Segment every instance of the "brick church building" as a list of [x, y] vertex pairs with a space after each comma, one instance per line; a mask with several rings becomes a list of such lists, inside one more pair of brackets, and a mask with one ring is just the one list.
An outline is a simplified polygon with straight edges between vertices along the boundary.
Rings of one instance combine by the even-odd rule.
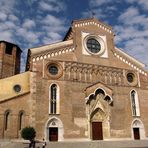
[[144, 69], [145, 65], [122, 51], [114, 45], [114, 34], [111, 27], [94, 18], [73, 21], [63, 41], [56, 43], [29, 49], [27, 58], [26, 69], [25, 73], [20, 73], [20, 65], [21, 49], [16, 45], [4, 41], [0, 41], [0, 127], [0, 138], [4, 139], [21, 138], [20, 133], [21, 129], [27, 126], [33, 126], [37, 133], [35, 138], [40, 139], [44, 138], [48, 141], [62, 141], [75, 139], [76, 140], [96, 140], [129, 139], [146, 139], [148, 135], [148, 72]]

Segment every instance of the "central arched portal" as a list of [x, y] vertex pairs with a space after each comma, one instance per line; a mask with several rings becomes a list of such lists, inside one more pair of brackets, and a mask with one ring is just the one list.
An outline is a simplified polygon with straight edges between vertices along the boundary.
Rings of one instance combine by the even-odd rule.
[[47, 141], [62, 141], [63, 140], [63, 136], [64, 132], [63, 125], [61, 121], [61, 120], [56, 117], [54, 117], [50, 118], [47, 122], [46, 126], [46, 130], [45, 134], [47, 134], [45, 136]]
[[88, 135], [91, 140], [101, 140], [110, 138], [110, 106], [112, 105], [112, 101], [111, 97], [104, 92], [103, 89], [97, 89], [94, 94], [90, 94], [86, 101], [86, 111], [88, 118], [88, 131], [89, 135]]
[[91, 124], [90, 122], [91, 130], [91, 139], [94, 140], [103, 140], [104, 133], [105, 119], [105, 113], [99, 108], [97, 108], [91, 115], [91, 121], [90, 119]]

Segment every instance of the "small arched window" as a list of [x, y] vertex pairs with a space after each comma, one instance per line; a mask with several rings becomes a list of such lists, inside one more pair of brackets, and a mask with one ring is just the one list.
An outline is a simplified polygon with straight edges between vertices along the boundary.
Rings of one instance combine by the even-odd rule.
[[24, 113], [22, 110], [19, 114], [19, 115], [18, 119], [19, 117], [18, 123], [18, 128], [20, 131], [23, 127], [23, 123]]
[[138, 96], [136, 91], [132, 90], [131, 93], [131, 100], [132, 114], [134, 116], [140, 116], [139, 103]]
[[9, 124], [10, 120], [9, 122], [10, 118], [9, 120], [10, 116], [10, 111], [6, 111], [5, 113], [4, 122], [4, 128], [6, 131], [9, 127]]
[[54, 84], [51, 86], [51, 90], [50, 103], [50, 113], [52, 114], [56, 114], [57, 109], [56, 111], [57, 103], [57, 86], [58, 85]]

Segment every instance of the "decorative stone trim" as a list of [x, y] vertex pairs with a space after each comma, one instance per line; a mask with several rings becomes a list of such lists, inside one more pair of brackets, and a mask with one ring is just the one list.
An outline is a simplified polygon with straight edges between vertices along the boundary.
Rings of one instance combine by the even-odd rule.
[[85, 22], [81, 23], [77, 23], [73, 26], [77, 28], [78, 27], [82, 27], [90, 25], [98, 26], [100, 28], [111, 34], [112, 34], [112, 30], [104, 25], [96, 22], [94, 21], [89, 21], [87, 22], [83, 23]]
[[104, 66], [98, 65], [86, 64], [82, 63], [70, 62], [65, 62], [64, 65], [64, 78], [65, 80], [76, 81], [87, 83], [92, 83], [98, 81], [98, 77], [100, 81], [107, 84], [116, 85], [120, 86], [121, 85], [125, 85], [124, 80], [124, 76], [123, 69], [111, 67]]
[[52, 57], [53, 57], [63, 54], [67, 53], [72, 52], [75, 50], [74, 47], [70, 46], [72, 47], [61, 49], [62, 50], [58, 49], [56, 51], [56, 49], [51, 52], [42, 54], [42, 55], [34, 57], [32, 59], [33, 62], [39, 61], [45, 59]]
[[132, 62], [128, 60], [122, 56], [118, 54], [115, 52], [114, 51], [114, 56], [117, 58], [131, 67], [135, 70], [144, 75], [147, 76], [147, 73], [145, 71], [138, 67]]

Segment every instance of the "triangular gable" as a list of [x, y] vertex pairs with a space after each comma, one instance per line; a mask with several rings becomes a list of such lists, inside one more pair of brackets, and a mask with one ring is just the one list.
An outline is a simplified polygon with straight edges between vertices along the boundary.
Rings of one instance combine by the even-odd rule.
[[77, 28], [91, 26], [97, 26], [98, 28], [103, 30], [111, 34], [113, 33], [112, 27], [100, 21], [95, 18], [90, 18], [88, 19], [84, 19], [76, 20], [72, 21], [71, 26], [67, 32], [63, 40], [66, 41], [64, 40], [68, 40], [73, 39], [73, 36], [74, 28]]

